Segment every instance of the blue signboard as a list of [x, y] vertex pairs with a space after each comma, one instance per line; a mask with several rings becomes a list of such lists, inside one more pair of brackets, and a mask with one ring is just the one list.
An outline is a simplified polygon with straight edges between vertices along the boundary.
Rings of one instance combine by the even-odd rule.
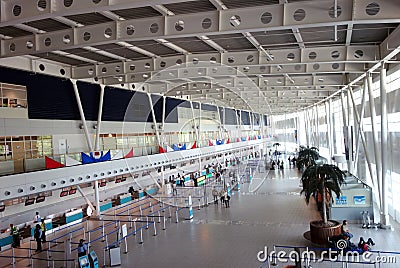
[[336, 197], [336, 204], [339, 205], [347, 205], [347, 196], [339, 196], [341, 197]]
[[362, 205], [366, 204], [366, 200], [365, 196], [354, 196], [354, 204], [358, 205]]

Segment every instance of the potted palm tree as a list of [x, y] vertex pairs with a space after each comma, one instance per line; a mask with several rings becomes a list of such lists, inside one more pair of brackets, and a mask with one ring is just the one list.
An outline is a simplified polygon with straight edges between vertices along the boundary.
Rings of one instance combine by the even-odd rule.
[[341, 234], [341, 226], [339, 222], [332, 220], [328, 220], [326, 204], [328, 198], [332, 197], [332, 193], [335, 193], [338, 198], [341, 194], [341, 185], [345, 183], [345, 173], [336, 166], [328, 164], [322, 165], [313, 165], [308, 167], [304, 172], [301, 179], [303, 189], [300, 193], [305, 195], [305, 200], [308, 205], [312, 196], [316, 198], [319, 194], [322, 198], [322, 220], [319, 220], [310, 222], [310, 227], [311, 241], [318, 244], [326, 244], [329, 237]]
[[300, 150], [298, 154], [298, 157], [296, 163], [299, 170], [305, 167], [306, 168], [309, 166], [315, 165], [316, 164], [316, 160], [320, 157], [319, 153], [319, 149], [315, 147], [308, 147], [300, 146]]

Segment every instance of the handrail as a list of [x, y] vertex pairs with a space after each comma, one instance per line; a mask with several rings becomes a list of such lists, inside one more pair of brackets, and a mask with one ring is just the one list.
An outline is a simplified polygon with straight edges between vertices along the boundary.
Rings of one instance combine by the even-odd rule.
[[76, 230], [70, 231], [65, 234], [58, 237], [51, 239], [53, 240], [48, 241], [46, 241], [52, 243], [58, 239], [62, 238], [75, 232], [80, 230], [85, 229], [85, 227], [81, 227], [77, 229]]

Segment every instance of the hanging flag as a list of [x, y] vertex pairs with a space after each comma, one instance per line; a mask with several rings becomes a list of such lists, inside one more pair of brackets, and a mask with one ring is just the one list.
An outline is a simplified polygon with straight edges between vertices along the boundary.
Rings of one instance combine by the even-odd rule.
[[193, 149], [197, 148], [197, 144], [195, 140], [194, 143], [191, 147], [191, 149]]
[[229, 144], [230, 142], [230, 138], [228, 138], [226, 144]]
[[248, 136], [247, 140], [251, 141], [250, 140], [250, 136]]
[[223, 139], [221, 140], [216, 140], [216, 145], [220, 145], [224, 144], [224, 140]]
[[182, 144], [184, 145], [180, 144], [176, 145], [177, 144], [173, 144], [172, 147], [173, 150], [176, 151], [186, 150], [186, 144]]
[[111, 154], [110, 150], [105, 154], [103, 156], [103, 151], [99, 152], [101, 153], [95, 152], [90, 152], [90, 154], [88, 155], [82, 152], [81, 155], [82, 160], [82, 164], [94, 163], [98, 162], [102, 162], [111, 160]]
[[178, 144], [178, 148], [181, 150], [186, 150], [186, 143], [184, 144]]
[[263, 137], [260, 135], [258, 135], [258, 139], [261, 139]]
[[45, 163], [46, 169], [51, 169], [58, 168], [66, 166], [65, 165], [57, 161], [46, 156], [45, 157]]
[[214, 145], [210, 139], [208, 142], [209, 147], [210, 146], [213, 146]]
[[237, 142], [240, 142], [241, 140], [238, 136], [237, 138]]
[[134, 152], [133, 148], [122, 158], [132, 158], [134, 156]]
[[163, 147], [159, 146], [159, 153], [165, 153], [166, 152]]
[[246, 137], [241, 137], [241, 141], [246, 141], [247, 140]]
[[118, 152], [111, 158], [112, 160], [121, 159], [123, 158], [123, 154], [122, 150], [118, 150], [120, 151], [116, 151]]
[[173, 152], [174, 150], [174, 149], [167, 145], [166, 148], [167, 152]]
[[82, 164], [81, 162], [76, 160], [72, 158], [67, 155], [65, 155], [65, 165], [68, 166], [73, 166]]

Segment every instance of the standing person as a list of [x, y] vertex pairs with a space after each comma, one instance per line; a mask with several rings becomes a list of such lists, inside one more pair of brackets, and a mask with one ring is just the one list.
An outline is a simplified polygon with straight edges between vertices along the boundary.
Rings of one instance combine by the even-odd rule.
[[221, 202], [221, 206], [225, 205], [224, 204], [224, 193], [225, 193], [224, 189], [221, 189], [220, 194], [219, 192]]
[[18, 227], [13, 225], [14, 224], [10, 224], [10, 230], [13, 240], [12, 247], [17, 248], [15, 247], [20, 247], [20, 243], [19, 232]]
[[41, 238], [43, 243], [47, 242], [46, 241], [46, 228], [45, 219], [42, 219], [41, 222], [40, 226], [41, 226], [42, 233]]
[[36, 224], [36, 227], [34, 231], [34, 237], [37, 243], [37, 247], [36, 252], [38, 252], [42, 251], [42, 247], [41, 242], [42, 232], [40, 224]]
[[173, 196], [177, 195], [177, 189], [176, 182], [174, 179], [172, 182]]
[[214, 187], [212, 191], [212, 193], [214, 200], [214, 204], [218, 204], [218, 199], [219, 195], [218, 190]]
[[229, 203], [230, 197], [227, 192], [226, 190], [224, 193], [223, 199], [224, 199], [225, 206], [227, 209], [230, 205]]
[[40, 223], [41, 221], [41, 215], [40, 217], [39, 212], [36, 212], [36, 213], [33, 220], [35, 224], [36, 223]]
[[88, 255], [87, 254], [87, 246], [83, 239], [80, 239], [77, 250], [78, 250], [78, 258], [82, 256]]

